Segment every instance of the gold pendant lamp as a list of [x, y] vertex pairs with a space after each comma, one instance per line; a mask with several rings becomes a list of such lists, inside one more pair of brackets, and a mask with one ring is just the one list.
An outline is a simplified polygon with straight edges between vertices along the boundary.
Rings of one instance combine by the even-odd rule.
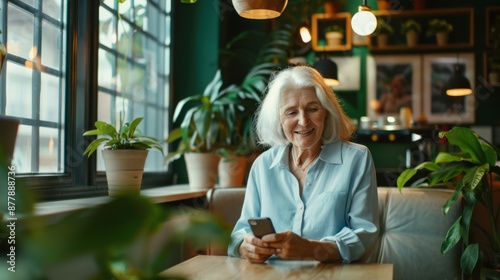
[[287, 4], [288, 0], [232, 0], [233, 5], [236, 10], [241, 17], [251, 19], [270, 19], [274, 18], [279, 17], [284, 10]]

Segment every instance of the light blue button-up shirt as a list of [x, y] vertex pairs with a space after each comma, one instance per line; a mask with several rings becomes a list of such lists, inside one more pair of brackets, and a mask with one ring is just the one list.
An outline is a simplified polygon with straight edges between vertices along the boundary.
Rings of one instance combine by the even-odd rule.
[[262, 154], [255, 160], [249, 175], [244, 202], [241, 215], [231, 235], [231, 242], [228, 249], [228, 255], [239, 257], [238, 249], [243, 240], [244, 235], [251, 230], [248, 223], [248, 219], [254, 217], [270, 217], [277, 232], [289, 230], [307, 239], [336, 242], [344, 262], [350, 262], [361, 258], [367, 249], [373, 245], [377, 237], [379, 225], [378, 212], [378, 201], [375, 169], [371, 155], [368, 149], [364, 146], [350, 142], [335, 141], [324, 145], [318, 159], [308, 170], [301, 196], [298, 181], [290, 171], [289, 166], [289, 146], [280, 146], [271, 148]]

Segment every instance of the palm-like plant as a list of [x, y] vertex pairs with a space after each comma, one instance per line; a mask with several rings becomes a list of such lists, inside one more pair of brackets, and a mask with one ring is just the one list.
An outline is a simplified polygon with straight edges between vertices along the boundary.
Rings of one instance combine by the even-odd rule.
[[460, 263], [464, 275], [470, 275], [473, 270], [483, 257], [479, 244], [469, 244], [469, 235], [472, 213], [477, 202], [483, 204], [489, 215], [492, 227], [491, 233], [479, 226], [480, 230], [484, 232], [489, 242], [489, 248], [494, 254], [493, 258], [488, 262], [498, 269], [500, 265], [500, 237], [497, 227], [499, 222], [500, 206], [494, 209], [493, 196], [494, 191], [492, 184], [494, 175], [500, 175], [500, 167], [495, 165], [500, 156], [500, 150], [480, 137], [469, 128], [455, 127], [451, 130], [439, 133], [440, 137], [446, 137], [450, 144], [458, 146], [462, 152], [456, 153], [440, 152], [434, 161], [422, 163], [414, 168], [408, 169], [402, 172], [397, 181], [397, 185], [400, 191], [410, 179], [420, 170], [427, 170], [431, 172], [427, 176], [415, 181], [411, 186], [441, 187], [446, 186], [454, 188], [454, 192], [442, 207], [442, 211], [445, 216], [451, 206], [456, 202], [461, 194], [466, 202], [462, 214], [449, 230], [441, 248], [443, 255], [462, 240], [466, 246], [463, 251]]

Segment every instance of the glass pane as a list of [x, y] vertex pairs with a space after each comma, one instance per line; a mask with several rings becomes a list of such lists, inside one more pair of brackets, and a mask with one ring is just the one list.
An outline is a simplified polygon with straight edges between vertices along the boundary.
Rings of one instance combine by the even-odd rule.
[[98, 80], [99, 86], [104, 87], [110, 89], [115, 89], [116, 85], [115, 64], [115, 56], [108, 52], [102, 49], [99, 49], [99, 54], [98, 65], [99, 63]]
[[33, 15], [9, 3], [7, 15], [7, 23], [8, 27], [7, 40], [7, 46], [8, 52], [12, 54], [20, 57], [26, 59], [33, 59], [36, 55], [36, 50], [33, 55], [32, 48], [34, 45], [33, 39], [34, 37], [34, 19]]
[[18, 134], [16, 140], [16, 144], [14, 152], [14, 156], [12, 164], [16, 166], [18, 173], [31, 173], [31, 162], [32, 154], [31, 156], [32, 150], [31, 144], [32, 132], [32, 126], [20, 125], [18, 129]]
[[61, 1], [57, 0], [47, 1], [49, 0], [45, 0], [41, 3], [43, 4], [42, 10], [43, 8], [43, 12], [51, 17], [55, 18], [56, 20], [60, 20], [61, 18]]
[[35, 6], [35, 0], [21, 0], [21, 2], [23, 2], [33, 7]]
[[59, 92], [60, 89], [59, 78], [42, 72], [41, 79], [40, 106], [40, 119], [48, 121], [57, 122], [62, 119], [60, 107], [60, 100], [61, 98]]
[[60, 69], [60, 59], [63, 52], [60, 48], [61, 44], [62, 36], [62, 32], [58, 27], [51, 24], [46, 21], [42, 21], [42, 64], [49, 67], [59, 71]]
[[169, 16], [168, 15], [165, 19], [166, 24], [165, 27], [165, 31], [163, 31], [163, 34], [165, 34], [164, 38], [166, 39], [164, 41], [166, 45], [170, 45], [171, 43], [171, 31], [170, 33], [171, 27], [171, 17]]
[[28, 118], [32, 118], [32, 77], [33, 71], [30, 69], [11, 62], [7, 60], [6, 67], [6, 105], [6, 114], [12, 116]]
[[98, 97], [98, 112], [99, 120], [109, 123], [111, 122], [111, 112], [112, 110], [111, 106], [112, 102], [111, 97], [110, 95], [102, 92], [99, 92]]
[[114, 21], [115, 18], [112, 13], [110, 13], [107, 9], [100, 7], [99, 14], [99, 23], [100, 27], [99, 31], [99, 42], [111, 49], [116, 42], [116, 31]]
[[40, 146], [40, 155], [39, 172], [59, 172], [63, 170], [60, 166], [59, 153], [60, 145], [59, 137], [59, 133], [58, 129], [41, 127], [39, 140]]

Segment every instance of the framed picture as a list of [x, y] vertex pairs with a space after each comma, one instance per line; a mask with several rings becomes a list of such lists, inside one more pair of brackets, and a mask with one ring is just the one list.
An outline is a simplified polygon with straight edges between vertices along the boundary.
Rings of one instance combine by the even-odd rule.
[[421, 55], [393, 55], [387, 56], [368, 56], [367, 59], [367, 114], [371, 119], [376, 120], [386, 116], [399, 116], [400, 108], [405, 107], [411, 108], [413, 119], [417, 119], [421, 111]]
[[457, 124], [474, 123], [475, 119], [475, 99], [473, 94], [462, 97], [452, 97], [446, 95], [446, 86], [448, 81], [454, 72], [455, 67], [458, 65], [461, 71], [471, 84], [471, 88], [475, 89], [474, 80], [475, 61], [473, 53], [461, 53], [459, 54], [431, 54], [423, 56], [424, 75], [423, 80], [423, 103], [424, 113], [429, 123], [444, 123]]

